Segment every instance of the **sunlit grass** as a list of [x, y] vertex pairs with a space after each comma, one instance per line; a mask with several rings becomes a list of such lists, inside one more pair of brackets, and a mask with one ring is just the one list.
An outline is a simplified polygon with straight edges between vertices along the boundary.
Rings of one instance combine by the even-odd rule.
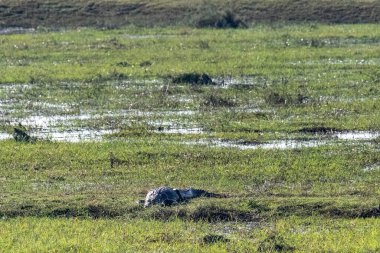
[[[0, 221], [0, 240], [1, 252], [82, 252], [86, 251], [97, 252], [155, 252], [159, 251], [172, 252], [240, 252], [244, 251], [255, 252], [277, 252], [280, 248], [297, 252], [338, 252], [347, 251], [354, 252], [359, 251], [376, 252], [380, 247], [378, 226], [380, 225], [378, 219], [371, 219], [363, 220], [357, 219], [351, 220], [341, 219], [335, 220], [299, 219], [295, 218], [283, 219], [276, 222], [258, 226], [250, 226], [242, 224], [227, 224], [227, 234], [222, 234], [224, 224], [212, 224], [175, 221], [168, 222], [133, 220], [94, 220], [34, 218], [18, 218]], [[214, 235], [224, 236], [224, 242], [207, 243], [206, 237]]]
[[[19, 143], [12, 140], [0, 140], [0, 251], [9, 252], [245, 252], [273, 252], [277, 250], [303, 252], [379, 252], [379, 163], [378, 140], [344, 141], [316, 131], [380, 130], [379, 94], [380, 30], [377, 25], [259, 25], [243, 30], [192, 29], [183, 27], [143, 29], [132, 27], [111, 30], [81, 29], [0, 36], [0, 114], [4, 111], [4, 120], [0, 121], [0, 131], [12, 133], [13, 125], [32, 116], [43, 117], [62, 115], [59, 130], [82, 129], [115, 129], [100, 142], [67, 143], [40, 139], [34, 143]], [[145, 209], [136, 203], [151, 189], [160, 185], [200, 188], [228, 196], [220, 199], [195, 199], [183, 205]], [[277, 140], [321, 140], [329, 143], [310, 148], [276, 149], [244, 149], [206, 145], [207, 141], [261, 144]], [[173, 82], [173, 77], [185, 73], [206, 73], [214, 79], [215, 84], [201, 85]], [[173, 126], [201, 129], [195, 133], [166, 133]], [[29, 127], [38, 131], [44, 128], [31, 123]], [[116, 157], [118, 162], [111, 164], [111, 157]]]
[[[377, 25], [358, 25], [328, 26], [319, 25], [315, 26], [287, 26], [279, 28], [260, 26], [245, 30], [196, 30], [188, 28], [170, 29], [140, 29], [128, 28], [109, 31], [101, 31], [84, 28], [59, 32], [16, 35], [8, 35], [1, 38], [1, 83], [39, 81], [74, 80], [78, 81], [91, 80], [100, 76], [107, 79], [114, 79], [119, 77], [142, 78], [172, 75], [183, 72], [206, 72], [214, 76], [262, 75], [267, 78], [274, 79], [285, 77], [291, 82], [298, 81], [302, 75], [308, 83], [320, 82], [339, 83], [344, 74], [354, 81], [360, 75], [369, 78], [379, 60], [378, 47], [379, 35]], [[141, 63], [148, 61], [153, 64], [148, 67], [140, 67]], [[128, 62], [128, 67], [119, 66], [118, 62]], [[326, 61], [332, 62], [326, 65]]]

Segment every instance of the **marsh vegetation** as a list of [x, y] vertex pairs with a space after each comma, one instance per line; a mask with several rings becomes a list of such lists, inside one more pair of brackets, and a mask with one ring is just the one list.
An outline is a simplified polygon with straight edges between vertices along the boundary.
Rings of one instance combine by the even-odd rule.
[[[79, 28], [50, 31], [39, 29], [0, 35], [0, 250], [7, 252], [30, 251], [163, 252], [272, 252], [283, 251], [306, 252], [379, 252], [380, 140], [380, 30], [377, 24], [335, 25], [312, 24], [262, 25], [241, 29], [199, 29], [187, 27], [145, 28], [130, 26], [114, 29]], [[192, 187], [226, 195], [226, 198], [199, 198], [179, 206], [144, 208], [136, 203], [151, 189], [162, 185], [183, 188]], [[15, 127], [20, 127], [33, 141], [13, 140]]]

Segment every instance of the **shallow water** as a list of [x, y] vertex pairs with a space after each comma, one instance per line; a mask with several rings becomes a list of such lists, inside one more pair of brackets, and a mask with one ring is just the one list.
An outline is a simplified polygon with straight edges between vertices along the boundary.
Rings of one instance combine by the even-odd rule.
[[26, 118], [16, 119], [10, 122], [13, 124], [21, 123], [22, 125], [37, 128], [47, 128], [57, 126], [70, 126], [74, 120], [80, 120], [82, 121], [92, 119], [97, 117], [96, 115], [92, 116], [88, 114], [82, 114], [78, 115], [55, 115], [51, 116], [39, 115], [31, 116]]
[[336, 138], [343, 140], [371, 140], [380, 137], [380, 132], [362, 131], [348, 131], [346, 132], [341, 132], [333, 134]]
[[380, 63], [380, 58], [362, 59], [338, 59], [330, 58], [328, 59], [315, 61], [311, 60], [303, 61], [292, 62], [289, 64], [294, 65], [322, 65], [371, 65], [379, 65]]
[[[176, 118], [194, 115], [196, 111], [188, 110], [149, 111], [131, 110], [119, 110], [114, 112], [99, 113], [93, 112], [85, 112], [75, 115], [34, 115], [23, 118], [4, 118], [4, 123], [13, 126], [20, 124], [29, 129], [28, 133], [34, 137], [56, 141], [80, 142], [81, 141], [99, 141], [103, 140], [104, 135], [113, 133], [118, 131], [117, 127], [106, 126], [110, 123], [105, 123], [103, 121], [108, 122], [108, 118], [112, 121], [118, 120], [119, 124], [127, 125], [135, 121], [135, 117], [142, 117], [147, 119], [140, 122], [143, 122], [155, 128], [157, 132], [172, 134], [189, 134], [200, 133], [204, 132], [201, 128], [193, 124], [186, 124], [178, 120], [162, 120], [162, 118], [168, 116]], [[12, 135], [5, 133], [0, 133], [0, 140], [12, 138]], [[99, 127], [85, 127], [91, 125], [97, 125], [95, 121], [102, 122]], [[150, 120], [151, 117], [155, 120]]]
[[1, 28], [0, 31], [0, 35], [14, 34], [18, 34], [29, 33], [35, 32], [35, 30], [34, 28], [30, 28], [14, 27], [10, 27], [6, 28]]
[[245, 87], [265, 85], [267, 83], [267, 79], [261, 76], [243, 76], [239, 78], [227, 77], [220, 77], [212, 78], [212, 81], [216, 84], [221, 86], [222, 87], [227, 88], [236, 86], [240, 86]]
[[[95, 141], [103, 141], [105, 134], [110, 134], [114, 132], [114, 130], [107, 130], [85, 129], [69, 130], [63, 131], [55, 130], [55, 131], [47, 129], [42, 130], [29, 132], [30, 135], [39, 139], [55, 141], [66, 142], [72, 142]], [[0, 140], [5, 140], [13, 138], [11, 134], [5, 133], [0, 133]]]
[[88, 129], [75, 129], [77, 130], [57, 131], [55, 132], [47, 130], [48, 131], [40, 131], [36, 133], [31, 133], [33, 137], [34, 136], [41, 139], [46, 139], [54, 141], [71, 142], [94, 141], [101, 141], [106, 134], [110, 134], [114, 132], [113, 130], [109, 130], [103, 129], [104, 130]]
[[328, 144], [328, 141], [316, 140], [301, 141], [297, 140], [277, 140], [271, 141], [264, 143], [245, 143], [243, 144], [235, 141], [215, 140], [199, 140], [201, 141], [187, 142], [187, 144], [194, 145], [206, 145], [212, 147], [218, 147], [235, 148], [243, 150], [258, 149], [297, 149], [302, 148], [315, 147]]
[[[350, 141], [350, 143], [357, 141], [369, 141], [379, 137], [380, 136], [380, 132], [358, 131], [353, 131], [351, 132], [347, 132], [333, 133], [328, 139], [324, 138], [313, 139], [309, 140], [274, 140], [263, 143], [254, 142], [252, 143], [243, 143], [236, 141], [228, 141], [219, 139], [203, 140], [188, 142], [185, 144], [196, 145], [206, 145], [212, 147], [218, 147], [235, 148], [243, 150], [254, 149], [296, 149], [316, 147], [338, 143], [341, 141]], [[321, 134], [320, 137], [324, 137]]]
[[363, 171], [364, 170], [366, 172], [376, 171], [380, 171], [380, 162], [379, 164], [375, 164], [364, 167]]
[[1, 133], [0, 131], [0, 140], [3, 140], [12, 138], [12, 135], [11, 135], [7, 133]]
[[157, 130], [156, 132], [164, 133], [169, 134], [200, 134], [204, 133], [204, 130], [202, 128], [198, 127], [192, 127], [188, 128], [180, 127], [168, 127], [170, 128], [165, 128], [161, 130]]
[[[174, 110], [155, 110], [119, 109], [106, 111], [101, 105], [82, 110], [79, 101], [73, 102], [60, 103], [48, 97], [49, 101], [42, 101], [46, 98], [37, 96], [30, 100], [28, 96], [23, 95], [26, 90], [35, 89], [34, 93], [38, 94], [39, 88], [45, 89], [44, 84], [23, 84], [0, 84], [0, 110], [1, 124], [9, 128], [20, 123], [28, 129], [31, 136], [58, 141], [76, 142], [80, 141], [103, 140], [104, 135], [116, 132], [121, 128], [138, 123], [148, 126], [152, 131], [169, 134], [205, 134], [202, 125], [198, 121], [198, 110], [190, 110], [182, 104], [182, 109]], [[279, 140], [262, 143], [243, 143], [227, 141], [214, 140], [206, 142], [212, 146], [233, 147], [243, 149], [253, 149], [257, 148], [272, 149], [284, 149], [322, 146], [335, 141], [348, 141], [371, 140], [380, 136], [380, 132], [360, 131], [352, 131], [350, 132], [338, 132], [327, 135], [318, 134], [309, 136], [315, 140], [302, 141], [298, 140]], [[212, 79], [221, 88], [238, 85], [259, 85], [267, 82], [262, 76], [242, 76], [237, 78], [228, 77]], [[127, 89], [161, 89], [163, 80], [156, 79], [152, 80], [141, 80], [141, 85], [135, 80], [125, 80], [116, 84], [112, 82], [105, 84], [116, 88]], [[237, 112], [259, 113], [266, 112], [258, 108], [259, 101], [256, 101], [249, 105], [233, 108]], [[185, 95], [173, 95], [169, 98], [187, 103], [191, 103], [193, 98]], [[80, 84], [63, 82], [58, 86], [51, 87], [50, 89], [70, 89]], [[0, 140], [12, 138], [13, 136], [4, 132], [0, 136]], [[144, 84], [153, 82], [153, 86]]]
[[163, 38], [174, 37], [178, 37], [178, 35], [162, 34], [127, 34], [124, 36], [128, 39], [152, 39]]

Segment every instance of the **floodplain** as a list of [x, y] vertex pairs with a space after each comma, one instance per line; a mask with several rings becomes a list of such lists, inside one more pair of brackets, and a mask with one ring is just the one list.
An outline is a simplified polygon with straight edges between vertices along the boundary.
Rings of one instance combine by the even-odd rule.
[[[55, 30], [31, 29], [0, 34], [0, 251], [13, 252], [235, 252], [378, 252], [380, 248], [379, 216], [380, 212], [380, 30], [377, 24], [332, 25], [316, 24], [271, 25], [267, 24], [241, 29], [198, 29], [186, 27], [142, 28], [130, 26], [113, 29], [84, 28]], [[198, 198], [177, 206], [144, 208], [137, 203], [151, 189], [163, 185], [180, 188], [193, 187], [224, 194], [226, 198]], [[21, 124], [34, 139], [29, 142], [17, 142], [12, 138], [13, 130]]]

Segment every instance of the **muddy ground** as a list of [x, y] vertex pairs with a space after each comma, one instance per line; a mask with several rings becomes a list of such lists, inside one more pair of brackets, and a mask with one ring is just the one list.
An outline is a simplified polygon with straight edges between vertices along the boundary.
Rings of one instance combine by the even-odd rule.
[[92, 26], [104, 28], [112, 28], [130, 24], [145, 26], [166, 26], [170, 25], [211, 26], [217, 23], [226, 11], [230, 11], [247, 25], [264, 22], [310, 22], [333, 23], [376, 23], [380, 21], [380, 1], [374, 0], [365, 1], [361, 0], [342, 1], [289, 0], [278, 1], [270, 0], [242, 0], [234, 1], [222, 0], [204, 1], [200, 0], [164, 2], [160, 0], [139, 1], [131, 0], [122, 1], [114, 0], [75, 1], [41, 0], [32, 1], [18, 0], [0, 0], [0, 27], [23, 27], [27, 28], [46, 27], [50, 28]]

